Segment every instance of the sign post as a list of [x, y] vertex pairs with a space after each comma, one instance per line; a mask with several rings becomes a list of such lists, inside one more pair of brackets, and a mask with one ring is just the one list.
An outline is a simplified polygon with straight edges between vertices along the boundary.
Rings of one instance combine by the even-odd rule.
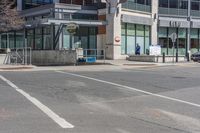
[[170, 36], [171, 39], [173, 44], [173, 64], [175, 61], [174, 57], [175, 58], [174, 54], [175, 52], [174, 53], [175, 47], [175, 43], [177, 39], [177, 34], [176, 33], [172, 33]]

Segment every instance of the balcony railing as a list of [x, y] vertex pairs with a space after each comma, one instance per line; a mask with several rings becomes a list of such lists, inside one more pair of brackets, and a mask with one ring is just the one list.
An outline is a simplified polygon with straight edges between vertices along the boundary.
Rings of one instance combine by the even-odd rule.
[[122, 8], [133, 10], [136, 10], [146, 12], [151, 12], [151, 6], [150, 5], [146, 5], [140, 4], [130, 1], [127, 2], [123, 4], [122, 3]]
[[188, 16], [187, 15], [188, 10], [186, 9], [181, 9], [171, 8], [167, 8], [159, 7], [159, 14], [170, 15], [184, 16]]

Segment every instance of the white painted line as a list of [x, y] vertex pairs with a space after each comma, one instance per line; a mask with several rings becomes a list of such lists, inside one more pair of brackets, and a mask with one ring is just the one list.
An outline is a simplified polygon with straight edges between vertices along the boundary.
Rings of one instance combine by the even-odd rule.
[[53, 111], [43, 104], [38, 100], [35, 98], [31, 96], [27, 93], [24, 91], [20, 89], [14, 84], [10, 81], [1, 75], [0, 74], [0, 78], [4, 81], [9, 85], [14, 88], [14, 89], [25, 97], [36, 106], [48, 116], [60, 126], [60, 127], [65, 128], [74, 128], [74, 126], [68, 122], [63, 118], [60, 117], [60, 116], [53, 112]]
[[120, 87], [128, 89], [134, 91], [149, 95], [165, 99], [178, 102], [181, 103], [182, 103], [193, 106], [198, 107], [200, 107], [200, 104], [198, 104], [182, 100], [166, 96], [154, 93], [153, 93], [146, 91], [145, 91], [131, 87], [115, 83], [107, 81], [94, 78], [90, 77], [77, 74], [66, 72], [60, 71], [56, 71], [56, 72], [69, 75], [73, 76], [87, 79], [103, 83], [109, 84], [111, 85]]

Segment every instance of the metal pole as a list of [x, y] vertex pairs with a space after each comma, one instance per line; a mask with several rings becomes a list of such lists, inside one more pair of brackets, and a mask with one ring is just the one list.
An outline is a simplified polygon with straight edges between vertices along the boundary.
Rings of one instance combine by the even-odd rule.
[[174, 55], [174, 41], [173, 44], [173, 64], [175, 62], [174, 59], [175, 58]]
[[106, 60], [105, 56], [106, 56], [105, 50], [106, 52], [105, 48], [103, 51], [104, 55], [104, 65], [106, 63], [105, 58]]
[[32, 65], [32, 49], [30, 47], [30, 65]]
[[178, 42], [177, 40], [176, 49], [176, 62], [178, 62]]
[[25, 64], [26, 66], [28, 61], [26, 60], [28, 59], [27, 56], [27, 39], [25, 37]]
[[188, 17], [189, 25], [187, 35], [187, 55], [188, 53], [190, 57], [190, 39], [191, 25], [191, 0], [188, 0]]

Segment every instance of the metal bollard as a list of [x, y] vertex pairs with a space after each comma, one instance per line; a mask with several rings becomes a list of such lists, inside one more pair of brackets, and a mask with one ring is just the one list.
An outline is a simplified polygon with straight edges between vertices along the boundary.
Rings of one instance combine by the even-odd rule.
[[163, 51], [163, 63], [165, 63], [165, 53]]
[[176, 53], [176, 62], [178, 62], [178, 53]]
[[189, 57], [190, 59], [189, 55], [190, 56], [188, 52], [187, 53], [187, 59], [188, 63], [190, 60]]

